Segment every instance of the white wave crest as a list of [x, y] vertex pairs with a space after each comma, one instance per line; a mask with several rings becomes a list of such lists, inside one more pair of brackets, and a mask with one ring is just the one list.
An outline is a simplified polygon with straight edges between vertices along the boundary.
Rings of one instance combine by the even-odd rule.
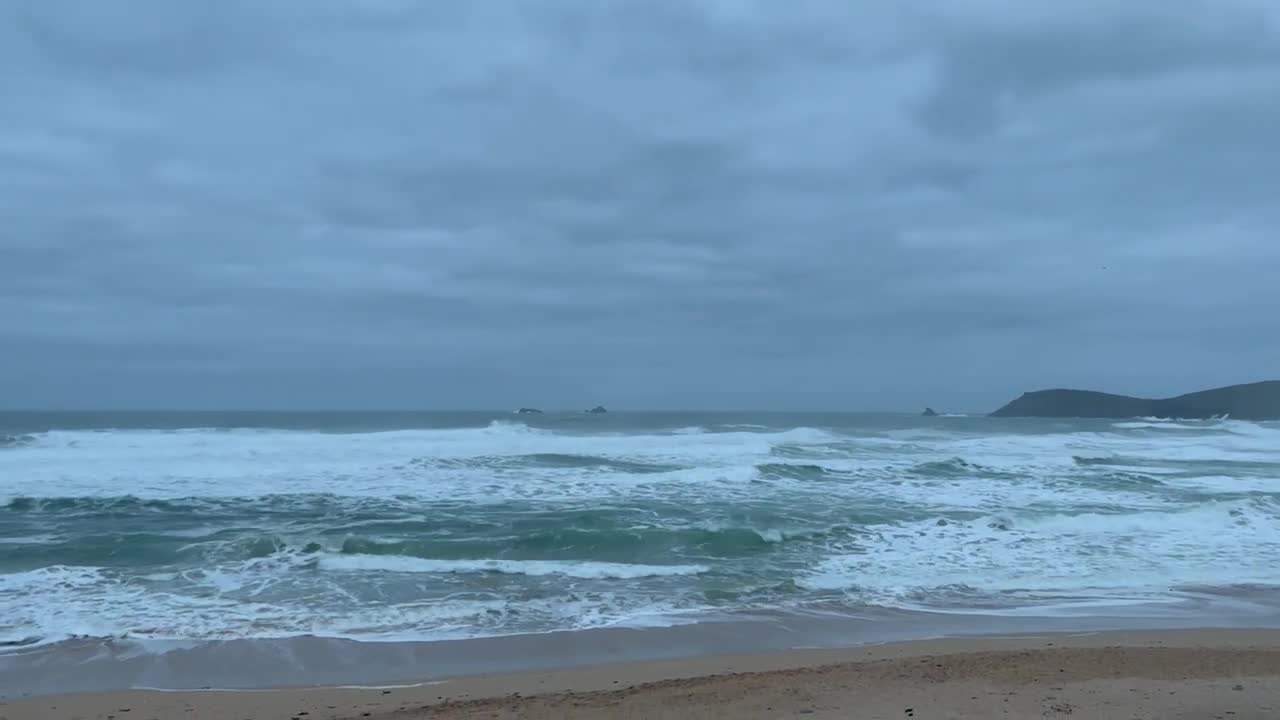
[[543, 467], [490, 467], [486, 461], [552, 454], [596, 457], [623, 464], [660, 465], [734, 475], [734, 468], [768, 461], [772, 449], [779, 445], [804, 449], [840, 441], [843, 437], [818, 428], [800, 427], [784, 431], [601, 433], [580, 433], [533, 428], [519, 422], [498, 420], [483, 427], [355, 433], [260, 430], [235, 431], [195, 430], [54, 431], [36, 436], [32, 443], [0, 453], [0, 477], [13, 480], [4, 490], [12, 497], [99, 497], [129, 495], [142, 499], [261, 496], [266, 488], [274, 495], [311, 494], [387, 497], [414, 495], [483, 502], [522, 493], [545, 497], [607, 495], [640, 481], [623, 469]]
[[1169, 430], [1210, 430], [1215, 429], [1215, 425], [1191, 425], [1168, 421], [1156, 421], [1142, 420], [1140, 421], [1130, 421], [1113, 423], [1112, 427], [1118, 429], [1146, 429]]
[[899, 605], [922, 589], [980, 584], [987, 592], [1073, 594], [1148, 591], [1158, 594], [1177, 584], [1229, 585], [1275, 582], [1274, 567], [1280, 566], [1280, 505], [1273, 501], [1260, 499], [1209, 504], [1176, 511], [1153, 512], [1033, 514], [1024, 511], [951, 522], [921, 521], [885, 529], [876, 536], [860, 539], [858, 548], [827, 557], [797, 583], [810, 590], [849, 590], [870, 601]]
[[586, 579], [624, 579], [704, 574], [710, 568], [702, 565], [653, 565], [582, 561], [500, 560], [453, 560], [384, 555], [351, 554], [347, 555], [326, 555], [319, 559], [319, 567], [325, 570], [355, 572], [377, 571], [407, 573], [465, 574], [472, 573], [495, 573], [515, 575], [540, 576], [556, 575]]

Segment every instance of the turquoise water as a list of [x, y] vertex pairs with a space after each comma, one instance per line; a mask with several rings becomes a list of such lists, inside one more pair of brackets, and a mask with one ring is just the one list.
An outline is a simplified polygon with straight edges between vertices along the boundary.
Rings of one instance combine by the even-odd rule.
[[1059, 421], [879, 415], [647, 414], [515, 416], [507, 413], [131, 414], [0, 414], [0, 642], [49, 642], [76, 636], [196, 640], [317, 635], [373, 640], [425, 640], [612, 626], [672, 625], [747, 611], [850, 612], [877, 606], [953, 613], [1071, 615], [1177, 606], [1205, 592], [1266, 593], [1280, 574], [1280, 426], [1229, 421]]

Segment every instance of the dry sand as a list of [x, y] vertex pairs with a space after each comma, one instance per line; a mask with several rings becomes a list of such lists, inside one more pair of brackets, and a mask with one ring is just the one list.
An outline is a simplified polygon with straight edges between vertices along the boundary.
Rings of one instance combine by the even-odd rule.
[[142, 691], [45, 697], [0, 704], [2, 720], [171, 720], [326, 720], [338, 718], [716, 718], [847, 718], [920, 719], [1023, 718], [1275, 720], [1280, 717], [1280, 630], [1200, 630], [1128, 632], [1012, 638], [966, 638], [830, 650], [803, 650], [759, 655], [631, 664], [461, 679], [412, 687], [373, 689], [316, 688], [261, 691]]

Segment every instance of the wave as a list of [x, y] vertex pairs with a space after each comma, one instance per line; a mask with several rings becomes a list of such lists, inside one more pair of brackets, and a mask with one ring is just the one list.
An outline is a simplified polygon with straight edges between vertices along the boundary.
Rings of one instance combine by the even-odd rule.
[[1202, 420], [1161, 418], [1148, 417], [1112, 423], [1111, 428], [1123, 430], [1151, 430], [1177, 432], [1185, 434], [1198, 433], [1208, 435], [1219, 434], [1228, 434], [1253, 439], [1280, 440], [1280, 426], [1273, 422], [1258, 422], [1232, 419], [1223, 417]]
[[518, 455], [484, 455], [472, 457], [453, 458], [422, 457], [411, 460], [406, 464], [427, 467], [449, 468], [506, 469], [530, 468], [535, 469], [603, 469], [623, 473], [641, 474], [670, 472], [681, 469], [682, 465], [621, 459], [597, 455], [549, 452]]
[[178, 514], [196, 512], [199, 500], [194, 498], [170, 500], [162, 499], [145, 499], [130, 495], [103, 497], [42, 497], [20, 496], [11, 498], [3, 505], [3, 510], [15, 513], [41, 513], [68, 514], [93, 513], [97, 514], [112, 513], [163, 512]]
[[[131, 567], [149, 565], [205, 565], [256, 559], [285, 554], [301, 557], [323, 552], [345, 555], [401, 556], [425, 559], [587, 560], [649, 564], [675, 558], [698, 562], [705, 559], [730, 559], [770, 553], [780, 543], [821, 537], [831, 529], [741, 524], [644, 524], [649, 515], [625, 508], [572, 511], [517, 512], [514, 516], [496, 508], [498, 523], [481, 517], [454, 517], [447, 511], [425, 516], [413, 510], [330, 498], [274, 498], [220, 502], [197, 500], [190, 503], [123, 498], [15, 499], [8, 506], [15, 519], [31, 523], [21, 542], [0, 543], [0, 563], [23, 566], [31, 563]], [[62, 523], [73, 517], [78, 524], [42, 538], [31, 531], [46, 527], [51, 517]]]
[[[495, 432], [506, 432], [536, 434], [544, 433], [548, 431], [533, 427], [522, 421], [510, 420], [493, 420], [484, 427], [484, 431], [492, 433]], [[438, 430], [433, 432], [449, 432], [466, 431], [465, 428], [454, 429]]]
[[[722, 425], [723, 415], [665, 418], [643, 429], [632, 415], [601, 423], [475, 421], [471, 426], [362, 432], [305, 430], [63, 431], [29, 436], [0, 452], [5, 499], [0, 499], [0, 570], [62, 569], [0, 578], [0, 638], [55, 637], [60, 632], [198, 638], [329, 633], [419, 639], [592, 626], [655, 611], [763, 609], [794, 601], [985, 606], [1089, 595], [1117, 597], [1136, 588], [1164, 592], [1181, 581], [1210, 585], [1273, 579], [1280, 562], [1280, 426], [1227, 420], [1207, 423], [1135, 420], [1158, 428], [1115, 428], [1110, 421], [1005, 422], [943, 428], [904, 417], [856, 418], [832, 430], [825, 415], [782, 426]], [[740, 419], [772, 423], [779, 415]]]
[[908, 471], [912, 475], [930, 478], [945, 478], [981, 476], [990, 478], [1007, 476], [1009, 474], [957, 457], [946, 460], [925, 462], [911, 466]]
[[1072, 460], [1075, 465], [1086, 467], [1097, 466], [1128, 465], [1139, 464], [1141, 460], [1134, 458], [1128, 458], [1117, 456], [1077, 456], [1073, 455]]
[[52, 430], [37, 433], [0, 435], [0, 446], [37, 446], [53, 449], [116, 449], [138, 451], [140, 442], [155, 450], [199, 447], [224, 446], [228, 449], [257, 448], [279, 443], [294, 447], [311, 444], [328, 446], [357, 444], [362, 447], [374, 447], [380, 444], [395, 446], [401, 443], [460, 445], [475, 445], [500, 440], [522, 440], [555, 444], [574, 443], [615, 447], [645, 447], [657, 444], [714, 443], [765, 440], [794, 443], [823, 443], [845, 437], [831, 430], [805, 426], [782, 429], [753, 424], [654, 428], [638, 432], [589, 432], [580, 428], [553, 428], [534, 426], [515, 420], [494, 420], [483, 426], [348, 431], [262, 428], [102, 429]]
[[781, 479], [806, 480], [818, 480], [831, 479], [833, 475], [832, 471], [820, 465], [814, 464], [767, 463], [754, 466], [756, 470], [762, 478], [774, 480]]
[[679, 428], [669, 431], [671, 435], [699, 435], [706, 434], [709, 432], [707, 428], [702, 426], [689, 426]]
[[985, 593], [1016, 593], [1023, 604], [1090, 593], [1112, 596], [1132, 591], [1163, 593], [1173, 581], [1219, 585], [1274, 580], [1274, 566], [1280, 559], [1280, 503], [1273, 499], [1254, 499], [1143, 511], [1120, 507], [1051, 512], [1026, 509], [977, 517], [908, 522], [883, 531], [862, 534], [854, 545], [825, 557], [797, 582], [808, 590], [852, 592], [860, 600], [892, 605], [903, 602], [911, 593], [970, 583], [980, 577]]
[[319, 568], [326, 570], [356, 572], [434, 573], [439, 574], [495, 573], [508, 575], [547, 576], [556, 575], [586, 579], [625, 579], [693, 575], [709, 572], [710, 568], [704, 565], [658, 565], [630, 564], [588, 561], [514, 560], [443, 560], [394, 555], [323, 555], [319, 560]]
[[81, 516], [135, 518], [140, 515], [165, 515], [174, 518], [208, 518], [228, 514], [235, 516], [250, 515], [269, 517], [279, 515], [296, 516], [365, 513], [375, 512], [384, 515], [403, 511], [403, 500], [395, 498], [346, 497], [327, 493], [309, 493], [296, 495], [260, 495], [236, 497], [216, 497], [185, 496], [169, 498], [150, 498], [133, 495], [63, 496], [42, 497], [25, 495], [7, 498], [0, 506], [0, 511], [20, 515], [51, 515], [61, 518], [72, 518]]
[[1246, 437], [1273, 440], [1280, 440], [1280, 424], [1273, 422], [1253, 422], [1238, 420], [1224, 419], [1217, 422], [1216, 427], [1223, 429], [1232, 434]]
[[22, 447], [30, 445], [37, 441], [37, 436], [29, 434], [0, 434], [0, 449]]
[[1179, 431], [1193, 431], [1216, 430], [1221, 429], [1221, 425], [1213, 424], [1206, 424], [1190, 425], [1172, 421], [1142, 420], [1112, 423], [1112, 427], [1118, 429], [1145, 429]]
[[518, 456], [506, 459], [508, 463], [555, 468], [599, 468], [628, 473], [662, 473], [680, 469], [680, 465], [650, 463], [590, 455], [558, 453], [537, 453], [530, 455]]
[[1120, 489], [1151, 490], [1163, 487], [1167, 484], [1158, 478], [1145, 474], [1133, 472], [1110, 472], [1096, 478], [1096, 483], [1105, 488]]
[[554, 435], [554, 431], [535, 427], [513, 420], [493, 420], [485, 425], [435, 428], [415, 428], [331, 430], [297, 428], [253, 427], [112, 428], [56, 429], [21, 435], [0, 435], [0, 439], [28, 446], [55, 448], [83, 448], [90, 447], [138, 449], [138, 443], [149, 443], [157, 448], [203, 446], [214, 443], [232, 446], [277, 441], [293, 444], [310, 441], [321, 442], [354, 442], [452, 440], [469, 437], [478, 438]]
[[593, 529], [571, 528], [537, 529], [521, 533], [489, 538], [475, 537], [459, 540], [448, 537], [433, 541], [428, 539], [390, 540], [381, 538], [349, 537], [343, 540], [339, 550], [340, 554], [383, 555], [399, 555], [424, 558], [436, 558], [469, 553], [490, 557], [520, 556], [524, 558], [551, 557], [590, 559], [631, 560], [638, 558], [658, 558], [674, 554], [683, 557], [727, 558], [742, 557], [769, 551], [771, 546], [785, 540], [818, 536], [822, 531], [787, 531], [777, 528], [756, 529], [747, 527], [724, 526], [718, 527], [607, 527]]
[[[107, 568], [54, 566], [32, 571], [0, 574], [0, 641], [11, 647], [51, 643], [73, 638], [205, 640], [301, 636], [344, 637], [365, 640], [418, 640], [492, 636], [525, 632], [639, 624], [658, 625], [679, 624], [678, 612], [689, 608], [670, 601], [671, 592], [648, 592], [640, 585], [625, 593], [578, 593], [559, 591], [552, 584], [557, 577], [576, 577], [579, 582], [655, 578], [693, 568], [593, 567], [563, 567], [531, 566], [468, 570], [460, 565], [431, 572], [440, 575], [499, 574], [503, 569], [522, 571], [509, 577], [535, 577], [550, 591], [523, 596], [471, 593], [442, 595], [411, 592], [402, 603], [386, 603], [380, 593], [379, 602], [364, 605], [334, 604], [348, 588], [359, 588], [368, 574], [403, 576], [411, 590], [429, 581], [422, 571], [372, 570], [369, 574], [323, 568], [316, 563], [300, 563], [286, 556], [226, 567], [185, 572], [174, 578], [131, 579]], [[306, 594], [300, 599], [282, 602], [278, 588], [294, 586]], [[177, 592], [166, 589], [174, 582], [193, 584], [189, 591]]]
[[659, 481], [672, 484], [693, 483], [711, 473], [737, 477], [778, 454], [841, 456], [849, 438], [809, 426], [770, 432], [735, 431], [677, 435], [656, 431], [645, 434], [596, 433], [580, 434], [531, 428], [519, 423], [496, 422], [484, 427], [341, 434], [268, 430], [245, 433], [148, 431], [109, 432], [59, 431], [41, 436], [33, 445], [5, 453], [6, 492], [23, 497], [68, 497], [123, 489], [138, 496], [169, 500], [191, 497], [238, 498], [260, 496], [264, 487], [284, 494], [303, 493], [390, 498], [404, 496], [479, 503], [512, 498], [610, 497], [646, 481], [638, 476], [673, 474]]

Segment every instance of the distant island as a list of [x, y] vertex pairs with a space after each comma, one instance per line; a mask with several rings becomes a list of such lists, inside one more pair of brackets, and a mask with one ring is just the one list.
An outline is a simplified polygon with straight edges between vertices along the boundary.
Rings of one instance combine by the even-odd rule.
[[1165, 399], [1145, 399], [1093, 391], [1057, 389], [1028, 392], [993, 413], [993, 417], [1123, 418], [1140, 417], [1156, 417], [1202, 419], [1225, 416], [1245, 420], [1280, 420], [1280, 381], [1266, 381], [1212, 389]]
[[517, 414], [543, 414], [542, 410], [535, 408], [522, 407], [517, 410]]
[[605, 414], [608, 412], [607, 409], [602, 406], [597, 406], [584, 412], [587, 414]]

